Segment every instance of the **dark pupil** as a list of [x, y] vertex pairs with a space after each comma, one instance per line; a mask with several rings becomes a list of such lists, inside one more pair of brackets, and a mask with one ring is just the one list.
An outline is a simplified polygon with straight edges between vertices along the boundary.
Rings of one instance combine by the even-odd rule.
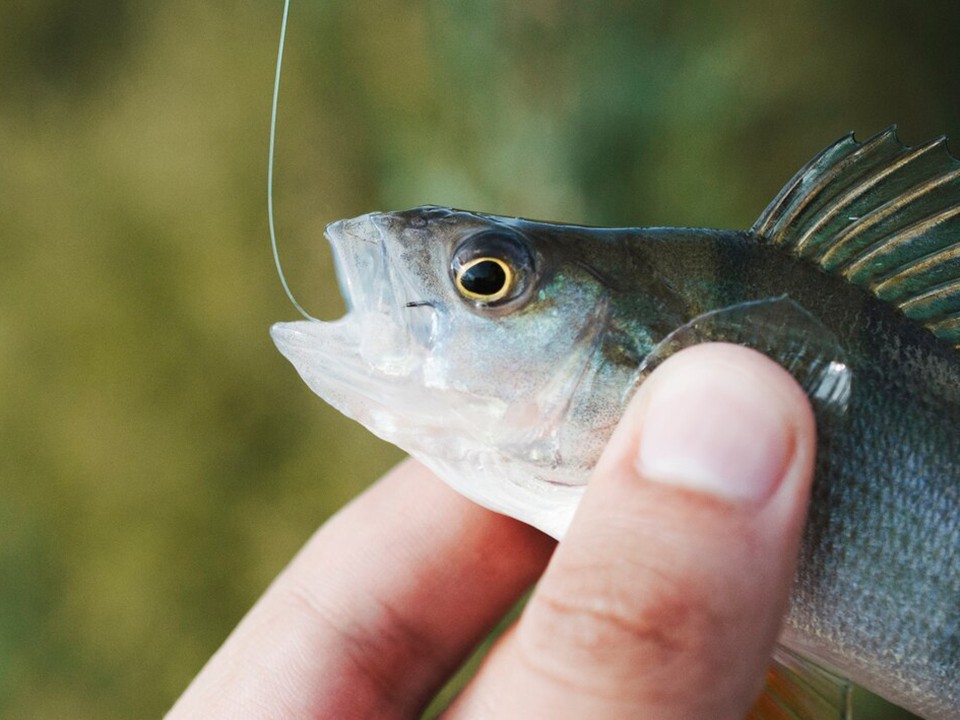
[[497, 262], [486, 260], [477, 263], [466, 270], [461, 277], [461, 283], [466, 290], [480, 296], [494, 295], [500, 292], [506, 282], [506, 275], [503, 269]]

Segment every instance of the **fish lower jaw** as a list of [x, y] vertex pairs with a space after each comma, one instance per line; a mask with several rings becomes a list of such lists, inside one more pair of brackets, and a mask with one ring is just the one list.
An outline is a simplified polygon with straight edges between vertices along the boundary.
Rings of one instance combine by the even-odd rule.
[[[451, 458], [449, 451], [442, 456], [425, 453], [421, 450], [407, 450], [457, 491], [482, 506], [499, 513], [512, 517], [535, 527], [558, 540], [564, 536], [585, 489], [583, 485], [576, 486], [550, 483], [538, 477], [536, 471], [522, 462], [498, 453], [490, 453], [487, 447], [482, 453], [470, 453]], [[497, 478], [497, 482], [491, 482], [491, 478]]]

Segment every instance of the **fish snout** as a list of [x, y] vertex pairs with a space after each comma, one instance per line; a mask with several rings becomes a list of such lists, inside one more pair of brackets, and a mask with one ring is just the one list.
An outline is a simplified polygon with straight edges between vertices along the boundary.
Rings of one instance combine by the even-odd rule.
[[355, 242], [378, 243], [380, 239], [377, 225], [372, 221], [374, 214], [368, 214], [353, 218], [340, 220], [331, 223], [326, 226], [324, 234], [334, 245], [343, 244], [350, 244]]

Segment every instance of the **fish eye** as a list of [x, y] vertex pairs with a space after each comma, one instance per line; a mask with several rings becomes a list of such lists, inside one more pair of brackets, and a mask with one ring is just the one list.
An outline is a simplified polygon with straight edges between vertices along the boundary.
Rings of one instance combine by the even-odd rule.
[[469, 261], [460, 267], [456, 274], [455, 279], [457, 288], [465, 298], [488, 303], [492, 303], [503, 298], [510, 291], [515, 276], [513, 271], [504, 260], [494, 257], [480, 257]]
[[523, 295], [532, 276], [533, 262], [526, 240], [518, 235], [504, 231], [486, 231], [468, 238], [456, 249], [451, 264], [451, 274], [456, 291], [466, 300], [480, 308], [504, 305]]

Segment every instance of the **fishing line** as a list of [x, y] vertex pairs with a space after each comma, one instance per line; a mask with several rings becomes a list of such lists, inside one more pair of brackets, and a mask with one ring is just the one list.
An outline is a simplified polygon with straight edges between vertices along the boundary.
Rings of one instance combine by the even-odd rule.
[[273, 186], [276, 129], [279, 92], [287, 23], [290, 0], [285, 0], [280, 35], [272, 102], [269, 139], [267, 185], [268, 221], [272, 251], [276, 269], [283, 288], [288, 298], [300, 314], [308, 320], [318, 320], [305, 311], [293, 295], [283, 272], [279, 256], [274, 217]]

